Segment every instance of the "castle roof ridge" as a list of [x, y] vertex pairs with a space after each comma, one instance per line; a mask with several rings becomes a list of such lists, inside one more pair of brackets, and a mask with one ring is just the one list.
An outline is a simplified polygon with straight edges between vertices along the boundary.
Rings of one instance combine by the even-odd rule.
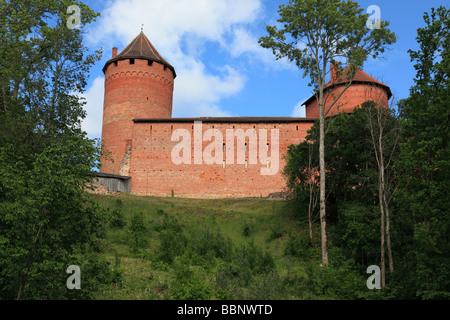
[[191, 117], [189, 118], [170, 118], [166, 119], [154, 118], [138, 118], [131, 120], [135, 123], [168, 123], [172, 122], [177, 123], [185, 123], [199, 121], [206, 123], [281, 123], [304, 122], [314, 122], [318, 119], [314, 118], [298, 117]]

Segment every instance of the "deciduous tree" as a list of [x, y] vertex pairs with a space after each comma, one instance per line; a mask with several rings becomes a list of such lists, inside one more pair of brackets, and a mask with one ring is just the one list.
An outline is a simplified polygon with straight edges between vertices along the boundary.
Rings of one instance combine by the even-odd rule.
[[[259, 42], [263, 48], [271, 48], [277, 59], [286, 58], [293, 62], [304, 71], [303, 76], [309, 76], [311, 85], [314, 89], [319, 108], [320, 138], [319, 148], [320, 176], [320, 214], [321, 228], [322, 262], [324, 266], [328, 266], [328, 257], [326, 223], [325, 146], [324, 142], [325, 132], [325, 118], [332, 107], [338, 103], [339, 99], [351, 84], [358, 67], [362, 66], [369, 56], [375, 58], [384, 51], [386, 46], [395, 42], [395, 35], [387, 28], [390, 23], [380, 20], [379, 27], [371, 30], [366, 27], [368, 17], [355, 1], [325, 0], [290, 0], [288, 5], [281, 5], [279, 11], [280, 17], [278, 21], [279, 26], [266, 26], [268, 36], [261, 37]], [[350, 66], [345, 73], [338, 69], [336, 78], [331, 80], [331, 84], [344, 80], [348, 82], [338, 93], [325, 92], [326, 79], [330, 63], [334, 64], [338, 59]], [[333, 98], [328, 102], [328, 95]]]

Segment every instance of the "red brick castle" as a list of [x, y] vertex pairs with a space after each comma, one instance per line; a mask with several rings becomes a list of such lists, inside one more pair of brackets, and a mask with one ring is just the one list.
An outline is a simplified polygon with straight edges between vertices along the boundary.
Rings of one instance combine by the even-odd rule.
[[[265, 197], [285, 191], [285, 183], [282, 171], [284, 164], [283, 156], [290, 144], [298, 144], [305, 138], [307, 131], [318, 118], [318, 105], [314, 95], [304, 103], [306, 110], [306, 118], [280, 117], [222, 117], [172, 118], [172, 108], [174, 81], [176, 74], [174, 67], [161, 56], [142, 31], [119, 55], [114, 47], [112, 57], [104, 66], [105, 86], [102, 139], [104, 154], [101, 159], [100, 176], [125, 179], [129, 182], [129, 191], [137, 195], [174, 196], [192, 198]], [[359, 69], [351, 85], [339, 100], [339, 106], [334, 106], [329, 115], [341, 112], [350, 112], [357, 106], [374, 97], [386, 105], [391, 95], [389, 87], [377, 81]], [[189, 133], [192, 139], [183, 142], [189, 143], [190, 150], [185, 149], [179, 154], [185, 161], [174, 161], [174, 151], [181, 142], [180, 132]], [[348, 81], [335, 81], [335, 72], [331, 68], [331, 79], [326, 88], [326, 92], [339, 92]], [[239, 132], [247, 135], [242, 139], [227, 134]], [[272, 174], [262, 174], [264, 168], [272, 168]], [[208, 161], [207, 154], [214, 154], [214, 162]], [[217, 139], [223, 136], [223, 142]]]

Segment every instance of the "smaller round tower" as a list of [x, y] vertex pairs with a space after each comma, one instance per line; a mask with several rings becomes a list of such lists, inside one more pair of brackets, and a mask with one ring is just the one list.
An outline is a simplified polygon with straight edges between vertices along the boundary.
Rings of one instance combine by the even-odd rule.
[[108, 60], [103, 69], [105, 77], [105, 91], [104, 100], [102, 134], [103, 154], [101, 158], [101, 172], [124, 175], [128, 175], [130, 157], [132, 141], [133, 119], [140, 118], [156, 118], [163, 119], [172, 117], [172, 108], [174, 81], [176, 75], [175, 70], [158, 52], [142, 31], [121, 53], [117, 55], [117, 48], [112, 49], [112, 59]]
[[[390, 88], [386, 85], [376, 80], [360, 69], [357, 69], [351, 84], [339, 99], [337, 103], [332, 107], [327, 116], [332, 116], [341, 112], [352, 113], [355, 107], [360, 106], [365, 102], [371, 100], [384, 107], [388, 108], [388, 102], [392, 95]], [[329, 98], [325, 101], [326, 105], [330, 105], [333, 101], [344, 89], [348, 82], [346, 78], [349, 66], [341, 70], [339, 79], [333, 63], [330, 67], [330, 80], [325, 86], [324, 93]], [[319, 113], [318, 101], [314, 94], [308, 100], [304, 102], [307, 118], [319, 118]]]

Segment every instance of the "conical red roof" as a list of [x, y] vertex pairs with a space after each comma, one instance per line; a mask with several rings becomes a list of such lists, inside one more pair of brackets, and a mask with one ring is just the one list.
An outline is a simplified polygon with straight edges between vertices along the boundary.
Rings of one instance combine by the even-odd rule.
[[103, 69], [105, 72], [107, 66], [113, 62], [116, 61], [128, 59], [141, 59], [153, 61], [160, 63], [167, 67], [171, 69], [176, 78], [176, 74], [173, 66], [164, 59], [162, 57], [142, 31], [138, 36], [134, 38], [128, 46], [119, 54], [113, 58], [107, 61]]

